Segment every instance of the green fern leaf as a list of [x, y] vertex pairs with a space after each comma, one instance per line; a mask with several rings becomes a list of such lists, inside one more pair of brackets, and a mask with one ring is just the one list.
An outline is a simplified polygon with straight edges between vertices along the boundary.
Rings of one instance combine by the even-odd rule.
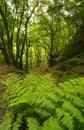
[[40, 130], [40, 127], [38, 122], [35, 118], [29, 117], [28, 116], [27, 121], [28, 130]]
[[43, 123], [43, 127], [41, 127], [41, 130], [64, 130], [62, 126], [61, 128], [61, 126], [57, 119], [52, 117], [51, 117]]
[[83, 118], [81, 113], [73, 104], [68, 101], [65, 101], [63, 105], [62, 104], [63, 109], [71, 113], [73, 117], [77, 119], [82, 123], [84, 122], [84, 118]]
[[12, 122], [12, 115], [11, 114], [13, 113], [7, 112], [4, 118], [4, 120], [0, 125], [0, 130], [11, 130]]
[[74, 125], [73, 121], [74, 123], [73, 117], [69, 114], [70, 113], [65, 111], [61, 108], [56, 108], [56, 111], [58, 120], [60, 120], [60, 121], [64, 126], [70, 130], [73, 130], [73, 123]]

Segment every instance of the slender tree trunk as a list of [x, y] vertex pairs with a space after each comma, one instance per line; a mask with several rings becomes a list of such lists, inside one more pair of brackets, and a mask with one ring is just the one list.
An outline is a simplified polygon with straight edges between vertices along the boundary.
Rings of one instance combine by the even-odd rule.
[[19, 60], [18, 62], [20, 55], [20, 41], [19, 37], [20, 31], [21, 26], [24, 13], [24, 7], [23, 5], [22, 14], [21, 12], [21, 17], [18, 29], [16, 40], [16, 60], [18, 64]]
[[[5, 12], [3, 11], [1, 5], [0, 7], [0, 11], [3, 22], [5, 28], [6, 34], [7, 39], [6, 44], [5, 44], [3, 36], [4, 36], [3, 32], [0, 32], [1, 33], [1, 37], [3, 48], [3, 52], [5, 57], [10, 57], [9, 58], [9, 60], [7, 59], [5, 60], [12, 64], [15, 62], [13, 52], [13, 48], [10, 36], [8, 24], [7, 15], [7, 6], [5, 1], [4, 0]], [[6, 45], [7, 43], [7, 47]], [[6, 56], [6, 55], [7, 55], [8, 56]]]
[[23, 55], [24, 51], [23, 53], [24, 49], [27, 39], [27, 32], [28, 22], [30, 19], [35, 10], [39, 3], [38, 1], [37, 3], [32, 10], [29, 17], [27, 15], [27, 18], [25, 24], [25, 32], [24, 36], [25, 34], [24, 38], [21, 50], [20, 58], [20, 62], [19, 67], [21, 70], [23, 67], [23, 62], [22, 64]]
[[1, 39], [2, 43], [1, 46], [2, 44], [2, 50], [1, 48], [5, 61], [7, 62], [5, 63], [11, 64], [11, 59], [6, 47], [2, 34], [1, 35]]
[[50, 55], [49, 66], [51, 67], [53, 64], [53, 42], [54, 38], [53, 31], [51, 28], [51, 44], [50, 51]]
[[28, 60], [29, 54], [28, 56], [29, 52], [30, 42], [29, 45], [26, 45], [26, 59], [25, 70], [27, 74], [29, 71], [29, 65]]

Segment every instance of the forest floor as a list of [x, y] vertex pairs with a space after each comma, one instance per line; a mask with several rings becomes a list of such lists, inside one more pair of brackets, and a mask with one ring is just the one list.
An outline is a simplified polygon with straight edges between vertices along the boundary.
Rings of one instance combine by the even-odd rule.
[[3, 98], [5, 90], [4, 85], [3, 87], [2, 81], [6, 79], [7, 78], [7, 74], [8, 74], [15, 71], [15, 68], [4, 63], [0, 63], [0, 124], [2, 122], [4, 114], [6, 110], [5, 106], [3, 105], [5, 104]]
[[[17, 73], [18, 70], [12, 66], [8, 65], [5, 63], [0, 63], [0, 124], [3, 120], [3, 117], [6, 110], [6, 107], [4, 105], [5, 103], [3, 99], [4, 95], [5, 89], [2, 83], [2, 81], [6, 79], [8, 74], [11, 73]], [[44, 74], [50, 72], [51, 70], [49, 67], [48, 63], [45, 61], [44, 61], [40, 63], [38, 68], [35, 69], [31, 72], [39, 74]]]
[[43, 61], [39, 63], [38, 67], [32, 70], [33, 73], [42, 74], [40, 75], [44, 74], [49, 73], [54, 71], [55, 67], [56, 66], [50, 67], [49, 66], [49, 65], [47, 61], [45, 60], [43, 60]]
[[[41, 74], [41, 75], [49, 73], [52, 73], [56, 80], [59, 82], [65, 81], [65, 79], [68, 79], [72, 77], [72, 79], [74, 75], [77, 76], [84, 76], [84, 57], [80, 58], [75, 57], [73, 58], [72, 58], [64, 62], [57, 64], [56, 64], [52, 67], [50, 68], [47, 61], [43, 61], [39, 63], [39, 66], [35, 69], [32, 70], [31, 73]], [[4, 103], [3, 98], [5, 90], [5, 89], [2, 83], [2, 81], [6, 79], [8, 74], [11, 73], [19, 73], [19, 70], [18, 70], [12, 66], [8, 65], [5, 63], [0, 63], [0, 123], [2, 122], [4, 114], [6, 110], [6, 107], [4, 106], [5, 102]]]

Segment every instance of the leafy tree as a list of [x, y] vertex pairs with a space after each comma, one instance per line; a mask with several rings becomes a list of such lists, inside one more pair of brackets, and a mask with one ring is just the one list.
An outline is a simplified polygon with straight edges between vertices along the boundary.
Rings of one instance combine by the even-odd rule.
[[[0, 3], [0, 45], [1, 45], [3, 49], [2, 50], [4, 57], [7, 63], [13, 64], [19, 68], [23, 68], [24, 65], [26, 69], [26, 72], [30, 67], [35, 66], [37, 61], [37, 64], [42, 60], [43, 54], [45, 59], [45, 56], [49, 62], [50, 67], [53, 63], [53, 59], [54, 55], [55, 57], [60, 53], [58, 53], [64, 46], [68, 45], [70, 41], [78, 30], [81, 35], [83, 33], [84, 19], [84, 15], [83, 17], [84, 8], [83, 10], [84, 3], [82, 0], [79, 2], [78, 0], [74, 1], [74, 0], [69, 1], [53, 0], [43, 0], [41, 1], [37, 0], [33, 1], [29, 0], [30, 1], [22, 0], [17, 1], [15, 0], [9, 0], [11, 1], [5, 0], [1, 0]], [[44, 54], [41, 53], [45, 52], [44, 53]]]
[[38, 0], [32, 3], [31, 2], [31, 1], [28, 2], [24, 0], [20, 1], [20, 0], [19, 1], [11, 0], [12, 1], [1, 0], [0, 5], [0, 14], [1, 24], [0, 28], [1, 42], [3, 49], [3, 54], [7, 63], [14, 64], [14, 65], [20, 67], [18, 68], [22, 68], [23, 66], [23, 57], [25, 48], [26, 47], [24, 46], [29, 47], [29, 46], [30, 45], [26, 46], [27, 41], [28, 29], [28, 23], [34, 12], [39, 3], [39, 1]]

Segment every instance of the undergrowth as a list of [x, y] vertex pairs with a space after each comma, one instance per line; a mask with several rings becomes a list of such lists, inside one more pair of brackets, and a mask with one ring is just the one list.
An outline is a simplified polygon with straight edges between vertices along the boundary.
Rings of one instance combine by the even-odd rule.
[[0, 130], [84, 130], [84, 78], [79, 78], [67, 81], [63, 83], [60, 83], [58, 87], [57, 88], [55, 83], [54, 85], [54, 79], [49, 74], [45, 75], [39, 75], [29, 74], [23, 79], [19, 78], [19, 76], [11, 74], [9, 77], [5, 82], [4, 80], [4, 85], [6, 86], [5, 101], [6, 99], [8, 105], [7, 108], [7, 112], [4, 118], [4, 120], [0, 126]]

